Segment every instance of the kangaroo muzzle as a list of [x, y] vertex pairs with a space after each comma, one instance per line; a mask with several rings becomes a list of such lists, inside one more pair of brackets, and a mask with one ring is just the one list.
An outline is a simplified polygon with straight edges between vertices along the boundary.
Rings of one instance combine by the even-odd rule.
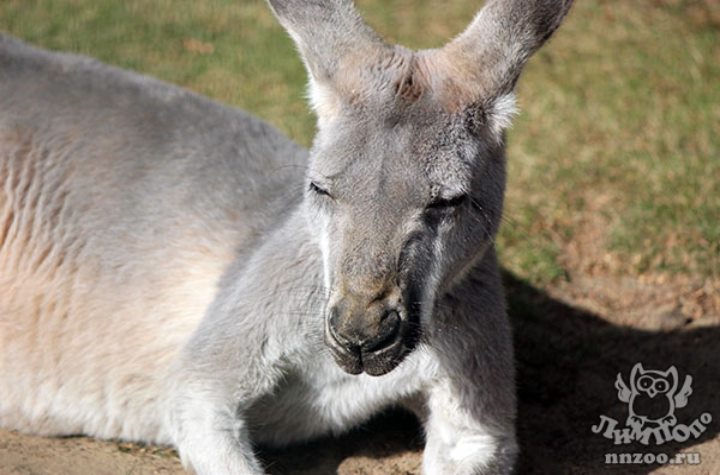
[[380, 376], [395, 368], [414, 345], [411, 342], [407, 312], [401, 301], [398, 288], [388, 292], [382, 292], [377, 296], [370, 297], [354, 293], [347, 293], [335, 299], [329, 309], [326, 330], [326, 342], [331, 349], [337, 363], [342, 369], [351, 374], [358, 374], [364, 371], [368, 374]]

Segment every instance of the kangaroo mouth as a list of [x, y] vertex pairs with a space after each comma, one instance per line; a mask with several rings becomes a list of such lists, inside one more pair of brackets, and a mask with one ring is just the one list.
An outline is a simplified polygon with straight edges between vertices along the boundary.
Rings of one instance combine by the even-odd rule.
[[336, 363], [343, 371], [353, 375], [364, 373], [373, 376], [381, 376], [390, 372], [398, 366], [414, 349], [417, 345], [419, 331], [410, 331], [407, 326], [403, 324], [402, 335], [392, 344], [377, 351], [364, 351], [358, 347], [349, 347], [340, 344], [326, 332], [325, 339], [327, 345], [330, 349]]
[[363, 352], [358, 349], [350, 350], [334, 344], [329, 345], [335, 360], [339, 367], [347, 373], [355, 375], [363, 373], [373, 376], [381, 376], [390, 372], [400, 364], [411, 350], [401, 341], [398, 342], [377, 352]]

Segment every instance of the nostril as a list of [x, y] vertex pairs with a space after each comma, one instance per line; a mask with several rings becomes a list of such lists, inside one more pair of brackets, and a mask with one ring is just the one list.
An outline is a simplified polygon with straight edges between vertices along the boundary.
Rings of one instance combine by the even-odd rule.
[[331, 336], [334, 341], [344, 346], [350, 346], [350, 342], [337, 331], [338, 326], [339, 314], [338, 310], [335, 308], [331, 308], [328, 323], [328, 329]]
[[386, 300], [391, 291], [391, 287], [385, 287], [375, 295], [371, 300], [368, 305], [369, 306], [370, 306], [379, 302]]
[[346, 345], [348, 344], [347, 340], [343, 338], [338, 334], [333, 325], [329, 325], [329, 332], [333, 340], [337, 343], [342, 345]]
[[400, 332], [401, 322], [399, 313], [395, 310], [391, 310], [383, 315], [377, 335], [363, 343], [361, 349], [365, 352], [376, 352], [388, 347], [397, 341]]

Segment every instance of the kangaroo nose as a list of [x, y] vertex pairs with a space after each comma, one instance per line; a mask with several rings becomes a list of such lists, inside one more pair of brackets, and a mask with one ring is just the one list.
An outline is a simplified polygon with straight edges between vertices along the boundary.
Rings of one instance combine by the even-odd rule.
[[377, 352], [393, 344], [397, 339], [399, 335], [400, 325], [400, 316], [396, 310], [392, 310], [385, 313], [381, 319], [379, 331], [375, 335], [370, 338], [365, 340], [360, 346], [362, 351], [367, 352]]
[[384, 312], [378, 321], [367, 321], [373, 319], [355, 318], [348, 321], [342, 321], [339, 313], [334, 309], [331, 313], [329, 324], [330, 334], [336, 342], [352, 353], [373, 353], [378, 352], [394, 344], [400, 336], [401, 319], [397, 310], [393, 309]]

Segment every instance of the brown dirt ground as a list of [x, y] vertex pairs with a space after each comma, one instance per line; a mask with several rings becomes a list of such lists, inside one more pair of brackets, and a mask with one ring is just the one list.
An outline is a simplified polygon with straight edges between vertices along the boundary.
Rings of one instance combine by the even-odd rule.
[[[508, 272], [504, 273], [515, 334], [519, 404], [518, 429], [522, 452], [517, 473], [550, 474], [720, 474], [720, 283], [716, 280], [698, 281], [688, 277], [664, 275], [633, 276], [613, 270], [623, 266], [603, 250], [607, 224], [595, 214], [578, 224], [572, 245], [563, 250], [562, 263], [568, 271], [568, 280], [542, 289], [534, 288]], [[281, 451], [261, 451], [260, 455], [272, 475], [408, 475], [421, 473], [422, 430], [410, 415], [390, 411], [340, 439], [327, 439]], [[603, 414], [624, 421], [626, 408], [618, 401], [614, 382], [618, 371], [626, 378], [632, 366], [639, 361], [647, 368], [663, 370], [675, 364], [682, 379], [688, 373], [695, 379], [688, 406], [676, 411], [678, 422], [688, 424], [705, 411], [714, 417], [706, 432], [697, 439], [678, 445], [618, 447], [590, 430]], [[165, 449], [82, 438], [47, 439], [0, 431], [0, 475], [183, 474], [175, 452]], [[613, 452], [700, 453], [700, 465], [639, 465], [605, 466], [604, 454]]]

